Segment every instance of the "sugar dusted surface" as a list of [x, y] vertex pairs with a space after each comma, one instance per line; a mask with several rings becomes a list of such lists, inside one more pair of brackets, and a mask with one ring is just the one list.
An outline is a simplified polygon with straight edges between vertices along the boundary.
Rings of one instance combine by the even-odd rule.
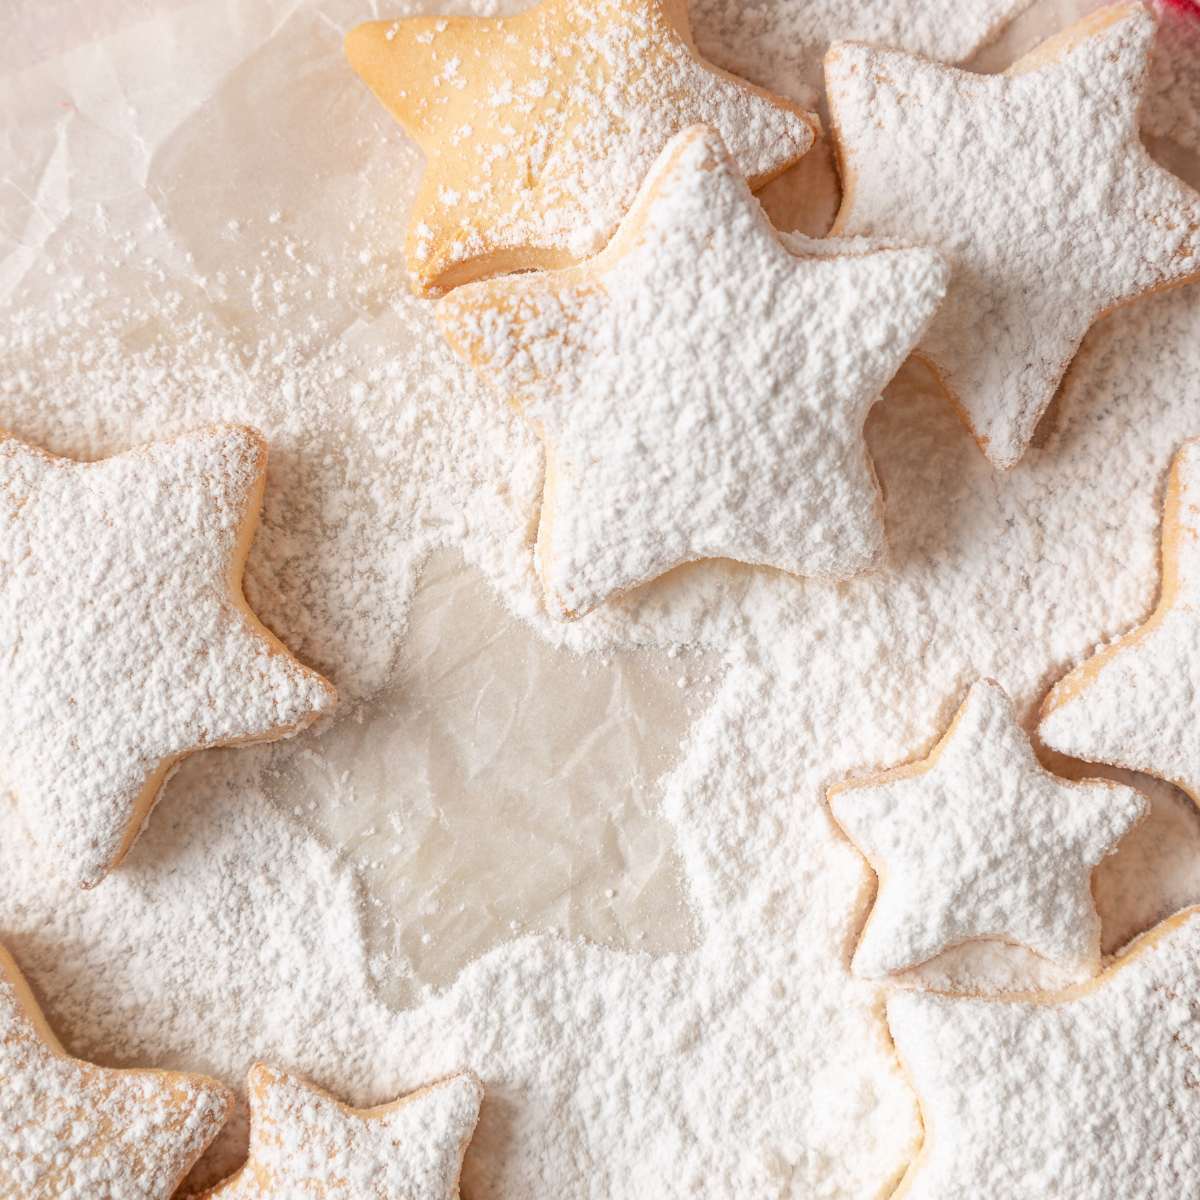
[[1002, 28], [1006, 21], [1029, 6], [1030, 0], [927, 0], [919, 4], [883, 4], [870, 0], [691, 0], [690, 9], [694, 32], [701, 51], [719, 65], [794, 97], [820, 87], [820, 60], [832, 40], [853, 39], [914, 52], [940, 61], [957, 62], [968, 58]]
[[1078, 672], [1061, 681], [1048, 698], [1039, 733], [1046, 745], [1080, 759], [1130, 767], [1172, 781], [1200, 800], [1200, 734], [1197, 730], [1197, 694], [1200, 687], [1200, 444], [1192, 440], [1181, 449], [1173, 465], [1163, 533], [1164, 580], [1160, 606], [1150, 621], [1081, 666]]
[[297, 1079], [260, 1065], [253, 1069], [249, 1083], [251, 1114], [250, 1158], [248, 1164], [231, 1179], [204, 1194], [210, 1200], [456, 1200], [463, 1155], [478, 1118], [483, 1089], [473, 1077], [461, 1075], [434, 1084], [382, 1110], [367, 1113], [350, 1110], [331, 1097]]
[[846, 578], [875, 564], [882, 551], [881, 503], [862, 433], [867, 414], [929, 321], [944, 292], [947, 271], [937, 255], [925, 250], [792, 238], [785, 245], [769, 225], [716, 135], [699, 128], [681, 133], [665, 150], [609, 251], [575, 271], [481, 283], [457, 291], [440, 304], [440, 317], [452, 342], [495, 388], [498, 403], [511, 398], [547, 443], [548, 467], [538, 547], [548, 606], [555, 615], [581, 616], [612, 596], [698, 558], [720, 558], [773, 566], [800, 575]]
[[1138, 138], [1137, 114], [1156, 26], [1148, 8], [1134, 4], [1103, 10], [1083, 36], [1039, 66], [1034, 57], [1006, 76], [978, 76], [938, 66], [916, 57], [857, 44], [835, 44], [825, 62], [830, 99], [847, 188], [835, 228], [846, 234], [901, 237], [942, 249], [953, 269], [948, 299], [919, 347], [935, 367], [985, 453], [997, 467], [1011, 467], [1024, 453], [1082, 338], [1096, 318], [1115, 305], [1200, 274], [1200, 196], [1150, 160]]
[[333, 707], [333, 690], [260, 632], [242, 609], [235, 591], [244, 527], [255, 519], [265, 449], [252, 431], [232, 427], [211, 429], [88, 465], [57, 459], [12, 437], [0, 442], [0, 630], [8, 649], [0, 683], [0, 704], [7, 715], [0, 750], [3, 772], [52, 867], [74, 882], [95, 885], [115, 863], [142, 818], [143, 794], [158, 772], [185, 753], [205, 746], [282, 736]]
[[995, 938], [1022, 944], [1084, 978], [1095, 973], [1100, 964], [1100, 923], [1091, 892], [1092, 870], [1147, 813], [1147, 801], [1132, 789], [1102, 782], [1070, 783], [1042, 769], [1004, 691], [991, 681], [976, 682], [930, 762], [830, 795], [831, 812], [880, 873], [881, 886], [853, 960], [854, 972], [868, 978], [904, 971], [971, 939]]
[[1160, 24], [1148, 81], [1146, 98], [1141, 115], [1142, 127], [1150, 134], [1171, 140], [1194, 152], [1200, 152], [1200, 12], [1190, 0], [1182, 4], [1171, 0], [1157, 0], [1154, 8]]
[[45, 1041], [17, 993], [15, 978], [4, 951], [0, 948], [0, 1193], [21, 1200], [167, 1200], [198, 1155], [219, 1131], [232, 1099], [220, 1085], [193, 1077], [152, 1072], [110, 1071], [66, 1057]]
[[1051, 1194], [1091, 1200], [1115, 1196], [1154, 1200], [1191, 1194], [1200, 1165], [1194, 1136], [1200, 1108], [1196, 1079], [1200, 1010], [1194, 998], [1200, 978], [1200, 912], [1193, 910], [1183, 920], [1075, 996], [1056, 1003], [994, 1002], [909, 993], [891, 997], [887, 1007], [889, 1025], [924, 1106], [927, 1145], [902, 1193], [909, 1200], [923, 1200], [1002, 1195], [1013, 1200], [1039, 1200]]
[[[544, 264], [537, 254], [557, 250], [576, 260], [599, 250], [625, 213], [656, 157], [673, 135], [692, 124], [705, 124], [720, 131], [744, 175], [763, 182], [799, 158], [813, 144], [815, 119], [714, 69], [698, 58], [660, 0], [546, 0], [515, 19], [487, 25], [486, 37], [462, 22], [375, 23], [351, 35], [349, 56], [427, 153], [425, 182], [410, 219], [408, 251], [413, 274], [424, 283], [436, 284], [451, 270], [456, 282], [490, 273], [485, 256], [505, 250], [508, 270]], [[408, 56], [398, 78], [381, 83], [375, 72], [401, 51]]]
[[[991, 675], [1011, 693], [1025, 727], [1052, 680], [1146, 616], [1156, 595], [1161, 481], [1180, 442], [1200, 431], [1200, 309], [1188, 288], [1116, 314], [1091, 336], [1036, 444], [1014, 472], [997, 478], [919, 368], [903, 372], [865, 427], [887, 500], [887, 569], [835, 586], [715, 563], [688, 567], [564, 629], [544, 621], [529, 549], [541, 485], [538, 439], [455, 362], [393, 255], [420, 161], [341, 61], [340, 28], [304, 9], [260, 6], [230, 17], [226, 6], [188, 6], [186, 29], [165, 18], [5, 82], [0, 118], [21, 123], [2, 211], [24, 239], [3, 249], [0, 402], [8, 428], [62, 453], [93, 458], [216, 420], [254, 422], [273, 448], [264, 522], [246, 571], [251, 604], [301, 657], [328, 672], [349, 702], [332, 728], [282, 745], [200, 755], [183, 765], [128, 866], [85, 897], [39, 870], [25, 832], [0, 808], [0, 921], [71, 1048], [111, 1064], [203, 1068], [239, 1089], [256, 1059], [301, 1073], [357, 1106], [382, 1102], [467, 1066], [479, 1071], [489, 1094], [464, 1167], [464, 1192], [474, 1198], [762, 1195], [848, 1200], [889, 1193], [920, 1137], [915, 1100], [885, 1037], [878, 990], [845, 970], [871, 876], [828, 819], [826, 788], [927, 751], [972, 680]], [[702, 710], [652, 804], [676, 843], [682, 900], [641, 904], [633, 876], [615, 880], [632, 913], [612, 948], [549, 935], [514, 939], [472, 963], [438, 996], [418, 985], [404, 1012], [381, 1004], [372, 978], [418, 975], [404, 942], [361, 939], [371, 877], [309, 832], [280, 763], [303, 775], [314, 795], [372, 812], [392, 840], [390, 779], [332, 776], [326, 746], [377, 717], [372, 700], [405, 647], [407, 603], [426, 552], [448, 546], [550, 645], [595, 645], [600, 673], [613, 646], [640, 645], [666, 663], [682, 642], [705, 641], [722, 664], [715, 686], [682, 688]], [[1200, 823], [1191, 802], [1143, 778], [1154, 812], [1096, 872], [1105, 953], [1200, 895]], [[1014, 951], [968, 947], [926, 968], [974, 989], [1050, 981], [1048, 967]], [[245, 1122], [225, 1136], [194, 1179], [207, 1185], [237, 1169], [245, 1153]], [[638, 929], [683, 920], [685, 950], [654, 956], [635, 953]], [[449, 875], [463, 902], [486, 912], [496, 885]], [[544, 856], [579, 865], [565, 839], [518, 865], [532, 875]], [[417, 902], [396, 915], [414, 941], [425, 919]], [[497, 798], [497, 814], [527, 816], [520, 798]], [[479, 687], [448, 637], [446, 659]], [[407, 770], [418, 785], [427, 760], [415, 752]], [[147, 28], [173, 32], [145, 53]], [[608, 803], [570, 792], [568, 805]], [[76, 109], [57, 103], [69, 82]]]

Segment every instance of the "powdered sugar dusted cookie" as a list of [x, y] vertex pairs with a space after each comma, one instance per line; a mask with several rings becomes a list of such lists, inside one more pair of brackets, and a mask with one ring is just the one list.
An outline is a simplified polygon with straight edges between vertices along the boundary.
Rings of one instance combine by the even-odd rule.
[[681, 133], [666, 149], [613, 242], [596, 259], [573, 269], [470, 285], [440, 302], [439, 317], [450, 342], [516, 403], [545, 439], [547, 463], [537, 554], [550, 610], [560, 617], [579, 617], [609, 597], [692, 559], [726, 557], [806, 575], [846, 577], [873, 565], [882, 550], [880, 498], [861, 432], [867, 413], [928, 322], [943, 294], [946, 271], [936, 251], [790, 238], [780, 241], [714, 132], [698, 127]]
[[1105, 311], [1148, 292], [1200, 276], [1200, 196], [1152, 161], [1138, 139], [1138, 110], [1155, 30], [1154, 17], [1139, 3], [1103, 9], [1032, 52], [1002, 76], [975, 76], [902, 53], [853, 44], [836, 44], [825, 59], [829, 94], [843, 170], [844, 197], [835, 233], [902, 237], [942, 249], [953, 268], [949, 295], [920, 346], [992, 464], [1006, 469], [1018, 462], [1088, 327]]
[[250, 1073], [251, 1138], [248, 1162], [238, 1173], [203, 1195], [216, 1200], [456, 1200], [464, 1155], [478, 1119], [484, 1089], [473, 1075], [462, 1074], [444, 1080], [387, 1105], [365, 1110], [349, 1108], [320, 1090], [292, 1076], [258, 1064]]
[[816, 117], [716, 68], [699, 57], [692, 43], [685, 0], [545, 0], [514, 17], [497, 19], [424, 17], [364, 24], [348, 34], [345, 49], [354, 68], [427, 155], [426, 168], [410, 219], [406, 258], [420, 291], [442, 289], [505, 271], [565, 266], [599, 250], [626, 212], [653, 161], [673, 135], [695, 122], [718, 128], [753, 186], [763, 185], [803, 155], [815, 139]]
[[296, 661], [250, 611], [241, 593], [242, 570], [257, 523], [265, 479], [266, 445], [256, 431], [218, 426], [88, 465], [57, 458], [12, 437], [0, 437], [0, 631], [5, 657], [0, 682], [0, 768], [58, 869], [84, 886], [94, 885], [123, 858], [141, 830], [173, 765], [198, 748], [280, 737], [298, 730], [334, 705], [332, 686]]
[[732, 70], [743, 72], [758, 82], [784, 89], [793, 96], [799, 83], [820, 86], [820, 59], [831, 41], [852, 39], [906, 50], [947, 62], [963, 61], [995, 36], [1007, 22], [1028, 6], [1031, 0], [895, 0], [882, 4], [874, 0], [691, 0], [689, 7], [698, 45], [706, 56]]
[[920, 1097], [925, 1128], [925, 1145], [896, 1195], [907, 1200], [1002, 1197], [1006, 1200], [1043, 1200], [1051, 1196], [1083, 1200], [1171, 1200], [1195, 1193], [1198, 1164], [1195, 1133], [1200, 1119], [1197, 1048], [1200, 1044], [1200, 909], [1190, 909], [1151, 932], [1100, 978], [1045, 1002], [956, 999], [929, 993], [900, 991], [888, 1000], [887, 1015], [896, 1046]]
[[1038, 733], [1048, 746], [1072, 757], [1138, 769], [1177, 784], [1200, 803], [1200, 440], [1186, 443], [1177, 454], [1168, 481], [1162, 536], [1162, 581], [1159, 605], [1146, 623], [1098, 653], [1054, 686], [1044, 705]]
[[0, 946], [0, 1195], [13, 1200], [60, 1200], [92, 1198], [111, 1200], [166, 1200], [223, 1124], [232, 1105], [232, 1095], [217, 1083], [201, 1077], [165, 1071], [107, 1069], [69, 1057], [55, 1038], [11, 956]]
[[1147, 802], [1133, 789], [1105, 781], [1069, 782], [1047, 773], [1039, 764], [1003, 690], [990, 680], [975, 683], [947, 732], [927, 759], [830, 792], [833, 816], [868, 859], [879, 878], [879, 893], [853, 960], [854, 972], [872, 979], [913, 967], [966, 940], [989, 938], [1017, 942], [1085, 977], [1100, 969], [1100, 923], [1091, 892], [1091, 871], [1147, 812]]
[[1153, 135], [1169, 138], [1193, 151], [1200, 151], [1200, 0], [1158, 0], [1155, 7], [1159, 20], [1159, 30], [1152, 62], [1146, 96], [1141, 112], [1142, 127]]

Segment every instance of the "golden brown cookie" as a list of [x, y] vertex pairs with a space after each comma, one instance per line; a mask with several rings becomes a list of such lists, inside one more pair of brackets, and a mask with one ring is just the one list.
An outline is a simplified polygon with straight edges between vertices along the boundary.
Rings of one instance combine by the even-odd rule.
[[812, 144], [819, 123], [813, 115], [705, 62], [694, 48], [684, 0], [547, 0], [509, 18], [429, 17], [370, 22], [350, 31], [345, 44], [350, 63], [426, 154], [426, 167], [410, 218], [406, 256], [419, 292], [430, 293], [508, 271], [562, 267], [598, 251], [616, 227], [660, 151], [674, 135], [691, 124], [704, 123], [719, 131], [752, 187], [762, 186], [800, 158]]
[[119, 1200], [167, 1200], [221, 1127], [232, 1106], [232, 1095], [221, 1085], [204, 1077], [161, 1070], [120, 1070], [101, 1067], [70, 1057], [52, 1032], [12, 957], [0, 946], [0, 1195], [9, 1200], [64, 1200], [91, 1197]]

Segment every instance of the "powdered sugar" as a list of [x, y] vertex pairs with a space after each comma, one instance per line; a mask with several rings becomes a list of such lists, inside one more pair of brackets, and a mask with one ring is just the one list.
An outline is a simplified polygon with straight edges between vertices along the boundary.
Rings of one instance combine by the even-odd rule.
[[1151, 161], [1138, 140], [1137, 110], [1156, 24], [1144, 5], [1110, 7], [1035, 51], [1003, 76], [972, 76], [899, 53], [844, 43], [831, 48], [826, 67], [846, 190], [835, 228], [843, 233], [902, 237], [943, 249], [953, 271], [948, 300], [920, 345], [991, 462], [1009, 468], [1022, 456], [1085, 331], [1100, 314], [1125, 301], [1200, 273], [1200, 196]]
[[459, 289], [440, 305], [440, 318], [453, 344], [508, 396], [546, 440], [548, 464], [537, 550], [551, 614], [578, 617], [613, 595], [701, 557], [774, 565], [800, 575], [849, 576], [874, 564], [883, 548], [880, 499], [861, 433], [868, 411], [927, 324], [944, 292], [946, 271], [936, 253], [794, 238], [783, 244], [763, 216], [717, 135], [700, 127], [678, 135], [665, 151], [610, 248], [593, 263], [562, 273], [501, 280]]
[[293, 660], [247, 611], [235, 590], [257, 513], [265, 465], [263, 443], [250, 431], [224, 427], [92, 464], [67, 463], [10, 437], [0, 444], [0, 635], [9, 649], [0, 694], [6, 714], [0, 753], [28, 820], [63, 875], [90, 887], [125, 856], [175, 761], [196, 748], [291, 734], [333, 706], [331, 686]]
[[32, 828], [63, 876], [92, 887], [124, 856], [148, 815], [169, 770], [185, 753], [207, 746], [266, 739], [294, 732], [334, 705], [330, 686], [296, 662], [244, 607], [239, 594], [240, 572], [257, 517], [265, 468], [265, 447], [253, 431], [224, 427], [141, 449], [95, 465], [56, 459], [11, 437], [0, 443], [0, 636], [8, 649], [0, 684], [0, 703], [7, 714], [0, 750], [7, 780], [18, 796]]
[[[376, 1103], [467, 1065], [483, 1075], [488, 1097], [464, 1169], [466, 1195], [539, 1195], [554, 1187], [575, 1196], [642, 1195], [652, 1188], [686, 1195], [705, 1179], [722, 1194], [750, 1185], [821, 1189], [840, 1176], [849, 1191], [873, 1190], [910, 1152], [915, 1126], [904, 1083], [888, 1072], [864, 1086], [829, 1091], [829, 1079], [875, 1075], [888, 1058], [877, 1024], [869, 1019], [871, 1000], [825, 964], [825, 951], [780, 942], [766, 962], [738, 934], [739, 919], [713, 930], [701, 952], [680, 956], [629, 955], [552, 937], [522, 938], [471, 965], [449, 989], [405, 1013], [390, 1013], [373, 999], [362, 967], [353, 881], [321, 848], [291, 829], [246, 779], [228, 777], [248, 756], [197, 757], [180, 773], [177, 802], [162, 807], [146, 835], [146, 851], [83, 904], [43, 881], [23, 879], [21, 908], [6, 905], [7, 920], [23, 924], [57, 896], [56, 937], [30, 956], [51, 971], [58, 1010], [100, 1048], [119, 1038], [123, 1053], [156, 1053], [177, 1063], [199, 1063], [220, 1055], [234, 1075], [267, 1053], [360, 1104]], [[834, 846], [823, 867], [805, 868], [807, 908], [833, 920], [858, 874], [853, 855]], [[755, 1126], [771, 1140], [734, 1155], [722, 1130], [756, 1105]], [[879, 1116], [868, 1154], [841, 1162], [841, 1131]], [[814, 992], [789, 978], [823, 977], [820, 1022], [798, 1021], [797, 1005]], [[170, 920], [175, 932], [154, 945], [130, 942], [126, 931]], [[811, 1074], [812, 1064], [832, 1062], [820, 1046], [835, 1036], [846, 1048], [844, 1064]], [[235, 1136], [203, 1179], [237, 1165], [241, 1151]], [[758, 980], [749, 989], [727, 965], [750, 954]], [[0, 844], [3, 872], [21, 863], [28, 846]], [[130, 977], [140, 980], [137, 998], [119, 999]], [[796, 1104], [812, 1114], [795, 1133]], [[69, 961], [60, 952], [68, 938], [80, 952]], [[122, 929], [99, 910], [126, 914]], [[788, 1025], [787, 1038], [776, 1037], [771, 1022]], [[156, 1020], [133, 1022], [130, 1006]], [[668, 1164], [684, 1173], [673, 1189]]]
[[699, 49], [716, 63], [781, 92], [814, 103], [810, 96], [820, 87], [820, 61], [830, 41], [854, 39], [910, 51], [943, 61], [963, 61], [988, 40], [1007, 20], [1029, 5], [1030, 0], [926, 0], [919, 4], [881, 4], [871, 0], [691, 0], [690, 11]]
[[1012, 1200], [1039, 1200], [1051, 1194], [1096, 1200], [1119, 1196], [1146, 1200], [1190, 1193], [1200, 1166], [1193, 1133], [1200, 1114], [1200, 1094], [1195, 1087], [1200, 1014], [1194, 995], [1200, 976], [1200, 911], [1192, 910], [1138, 947], [1101, 979], [1052, 1003], [1002, 1003], [905, 993], [888, 1000], [888, 1022], [923, 1103], [927, 1140], [902, 1193], [911, 1200], [1000, 1194]]
[[[0, 110], [49, 135], [46, 180], [20, 157], [12, 176], [53, 221], [0, 192], [28, 240], [4, 260], [4, 281], [23, 280], [0, 328], [5, 423], [60, 453], [101, 455], [212, 420], [254, 420], [273, 446], [265, 517], [247, 572], [252, 604], [301, 656], [331, 671], [369, 723], [405, 631], [407, 597], [430, 546], [457, 546], [500, 598], [556, 646], [711, 644], [727, 670], [661, 789], [661, 819], [675, 837], [693, 950], [653, 956], [541, 936], [512, 940], [398, 1013], [380, 1003], [369, 980], [408, 968], [403, 941], [364, 944], [359, 927], [370, 887], [291, 815], [295, 797], [273, 772], [288, 762], [321, 794], [388, 816], [390, 779], [421, 775], [437, 744], [334, 791], [327, 770], [361, 727], [351, 704], [327, 731], [275, 746], [201, 755], [184, 765], [128, 867], [86, 896], [44, 874], [22, 829], [0, 808], [0, 922], [74, 1049], [108, 1061], [205, 1068], [240, 1088], [255, 1059], [303, 1074], [355, 1105], [379, 1103], [448, 1073], [474, 1066], [488, 1087], [479, 1131], [467, 1154], [463, 1191], [474, 1198], [778, 1195], [836, 1200], [887, 1193], [918, 1147], [915, 1095], [894, 1062], [875, 987], [852, 979], [845, 967], [870, 874], [830, 824], [823, 794], [830, 783], [899, 761], [945, 729], [957, 695], [982, 674], [999, 678], [1027, 718], [1055, 676], [1146, 613], [1157, 585], [1158, 484], [1180, 442], [1199, 428], [1200, 314], [1188, 289], [1113, 316], [1087, 342], [1046, 433], [1015, 472], [999, 480], [918, 369], [905, 371], [867, 421], [866, 435], [887, 499], [888, 557], [881, 570], [835, 585], [715, 562], [687, 566], [562, 628], [544, 620], [528, 545], [541, 491], [539, 441], [445, 351], [427, 308], [402, 295], [403, 273], [388, 256], [418, 162], [339, 60], [338, 31], [298, 7], [271, 37], [225, 6], [194, 5], [150, 55], [136, 37], [16, 80]], [[1095, 874], [1107, 951], [1199, 891], [1200, 833], [1192, 806], [1158, 787], [1153, 814]], [[1022, 986], [1027, 960], [1009, 950], [971, 946], [955, 967], [974, 986]], [[561, 796], [619, 821], [629, 776], [614, 769], [606, 791]], [[233, 1127], [195, 1180], [208, 1184], [238, 1168], [246, 1148]], [[445, 887], [482, 908], [494, 883], [448, 876]], [[468, 707], [477, 680], [462, 663], [462, 691], [411, 700]], [[184, 123], [175, 84], [217, 101]], [[130, 104], [149, 147], [111, 135]], [[520, 797], [498, 797], [497, 822], [527, 819]], [[56, 207], [55, 170], [71, 175], [70, 204]], [[67, 81], [84, 115], [56, 107]], [[415, 904], [395, 918], [408, 931], [424, 920]], [[656, 897], [638, 918], [679, 912]], [[190, 63], [217, 63], [198, 83]], [[512, 721], [529, 718], [514, 692]]]
[[428, 155], [424, 179], [412, 212], [407, 247], [410, 268], [422, 289], [443, 287], [514, 269], [560, 265], [598, 251], [628, 208], [655, 158], [674, 134], [697, 122], [720, 130], [745, 176], [761, 185], [799, 158], [812, 144], [816, 120], [790, 104], [707, 66], [690, 49], [685, 7], [652, 0], [546, 0], [515, 18], [488, 21], [419, 19], [370, 23], [351, 32], [346, 51], [360, 74]]
[[1019, 943], [1083, 976], [1095, 974], [1100, 962], [1100, 924], [1091, 893], [1091, 871], [1147, 812], [1147, 802], [1132, 789], [1104, 782], [1070, 783], [1050, 775], [1039, 764], [1006, 696], [998, 686], [985, 680], [973, 686], [947, 734], [928, 761], [834, 792], [829, 799], [834, 816], [865, 854], [880, 877], [880, 890], [852, 962], [856, 973], [869, 978], [905, 970], [967, 940], [997, 937]]
[[252, 1070], [249, 1085], [252, 1124], [249, 1161], [236, 1176], [204, 1195], [223, 1200], [338, 1200], [456, 1200], [463, 1155], [478, 1118], [483, 1089], [473, 1077], [462, 1075], [436, 1083], [394, 1104], [366, 1112], [346, 1108], [331, 1097], [294, 1078], [260, 1065]]
[[1160, 24], [1141, 114], [1142, 127], [1149, 133], [1172, 140], [1194, 151], [1200, 151], [1200, 9], [1191, 1], [1159, 0], [1154, 7]]
[[111, 1071], [66, 1057], [35, 1009], [28, 989], [9, 955], [0, 947], [0, 1192], [17, 1200], [167, 1200], [198, 1155], [216, 1135], [231, 1105], [232, 1096], [212, 1080], [154, 1071]]
[[1192, 441], [1181, 449], [1172, 470], [1163, 527], [1163, 578], [1158, 609], [1147, 623], [1107, 648], [1059, 683], [1047, 699], [1038, 733], [1050, 747], [1077, 758], [1119, 764], [1164, 778], [1181, 786], [1200, 802], [1200, 736], [1197, 731], [1196, 696], [1200, 681], [1200, 649], [1197, 632], [1200, 615], [1200, 443]]

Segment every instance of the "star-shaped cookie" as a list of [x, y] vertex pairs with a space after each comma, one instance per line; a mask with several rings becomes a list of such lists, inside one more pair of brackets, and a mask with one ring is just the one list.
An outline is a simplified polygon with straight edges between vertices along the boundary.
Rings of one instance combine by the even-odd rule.
[[731, 70], [744, 72], [758, 81], [796, 94], [800, 84], [821, 88], [821, 57], [834, 40], [856, 40], [912, 51], [940, 61], [962, 62], [996, 37], [1003, 27], [1028, 5], [1031, 0], [896, 0], [882, 5], [878, 0], [738, 0], [689, 0], [690, 18], [702, 53]]
[[239, 1172], [203, 1195], [203, 1200], [456, 1200], [464, 1155], [478, 1119], [484, 1089], [470, 1073], [453, 1076], [389, 1104], [366, 1110], [349, 1108], [310, 1084], [260, 1064], [252, 1069], [249, 1080], [251, 1131], [249, 1159]]
[[426, 17], [365, 23], [349, 33], [345, 47], [352, 66], [426, 154], [426, 167], [410, 218], [406, 254], [417, 288], [428, 293], [506, 271], [561, 267], [599, 251], [627, 210], [649, 168], [672, 136], [691, 124], [705, 123], [719, 130], [754, 186], [762, 186], [800, 158], [811, 146], [819, 123], [813, 115], [702, 60], [694, 49], [684, 0], [547, 0], [508, 18]]
[[1071, 757], [1126, 767], [1166, 779], [1187, 791], [1200, 805], [1200, 441], [1190, 441], [1178, 452], [1168, 479], [1162, 535], [1162, 582], [1158, 606], [1146, 623], [1089, 659], [1054, 686], [1043, 707], [1038, 733], [1046, 745]]
[[328, 682], [299, 664], [250, 611], [241, 593], [242, 568], [257, 524], [265, 478], [266, 446], [259, 434], [243, 427], [216, 427], [90, 464], [60, 459], [9, 436], [0, 437], [0, 769], [58, 870], [91, 887], [122, 859], [137, 837], [173, 767], [187, 754], [200, 748], [276, 738], [298, 730], [332, 707], [336, 695]]
[[830, 792], [830, 807], [837, 822], [863, 853], [879, 878], [879, 892], [852, 962], [857, 975], [875, 979], [913, 967], [964, 941], [987, 938], [1017, 942], [1085, 977], [1100, 969], [1100, 923], [1090, 888], [1092, 870], [1148, 811], [1146, 801], [1133, 789], [1105, 781], [1068, 782], [1050, 774], [1040, 766], [1003, 690], [990, 680], [975, 683], [945, 735], [927, 759]]
[[898, 991], [887, 1002], [887, 1016], [897, 1050], [920, 1097], [925, 1130], [924, 1146], [895, 1196], [910, 1200], [974, 1200], [978, 1197], [1031, 1200], [1059, 1197], [1075, 1200], [1170, 1200], [1195, 1194], [1198, 1166], [1196, 1136], [1200, 1115], [1200, 909], [1190, 909], [1154, 930], [1098, 979], [1048, 1001], [957, 999], [930, 993]]
[[881, 503], [862, 433], [867, 413], [924, 329], [944, 293], [946, 271], [936, 251], [779, 236], [771, 227], [715, 132], [698, 126], [677, 136], [664, 152], [614, 239], [594, 261], [561, 271], [482, 282], [459, 289], [439, 304], [439, 320], [454, 347], [518, 405], [546, 443], [546, 475], [537, 554], [550, 612], [565, 619], [583, 615], [615, 593], [637, 586], [687, 561], [722, 556], [804, 575], [841, 578], [871, 567], [882, 551]]
[[826, 57], [826, 77], [845, 190], [834, 233], [901, 237], [942, 249], [953, 270], [947, 299], [918, 350], [936, 371], [971, 432], [995, 467], [1010, 468], [1020, 459], [1086, 331], [1101, 314], [1138, 296], [1200, 276], [1200, 196], [1151, 160], [1138, 139], [1138, 110], [1155, 31], [1155, 19], [1141, 3], [1102, 9], [1046, 43], [998, 77], [970, 74], [903, 53], [844, 43], [833, 46]]
[[1170, 139], [1191, 152], [1200, 152], [1200, 35], [1200, 0], [1156, 0], [1154, 7], [1159, 20], [1159, 31], [1151, 67], [1146, 96], [1140, 116], [1143, 129], [1152, 136]]
[[51, 1031], [11, 956], [0, 946], [0, 1195], [13, 1200], [64, 1200], [87, 1197], [115, 1200], [166, 1200], [222, 1126], [232, 1106], [232, 1094], [211, 1079], [168, 1071], [107, 1069], [68, 1056]]

